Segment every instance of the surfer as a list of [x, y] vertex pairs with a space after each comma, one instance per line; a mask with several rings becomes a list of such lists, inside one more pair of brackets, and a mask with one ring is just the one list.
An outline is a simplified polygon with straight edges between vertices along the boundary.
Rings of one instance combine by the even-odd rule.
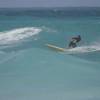
[[72, 37], [72, 38], [69, 44], [69, 48], [73, 48], [77, 47], [77, 43], [81, 41], [81, 36], [79, 35], [76, 37]]

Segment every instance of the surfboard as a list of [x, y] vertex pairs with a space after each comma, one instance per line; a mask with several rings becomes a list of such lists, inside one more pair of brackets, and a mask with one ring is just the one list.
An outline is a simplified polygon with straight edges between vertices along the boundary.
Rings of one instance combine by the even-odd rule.
[[63, 48], [50, 44], [46, 44], [46, 46], [54, 50], [62, 52], [64, 52], [68, 49]]

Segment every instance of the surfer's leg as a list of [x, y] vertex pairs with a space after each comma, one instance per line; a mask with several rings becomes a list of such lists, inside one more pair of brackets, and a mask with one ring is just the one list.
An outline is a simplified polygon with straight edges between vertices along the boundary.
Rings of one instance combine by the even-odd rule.
[[76, 43], [75, 44], [72, 40], [69, 44], [69, 48], [75, 48], [77, 46]]
[[76, 43], [73, 43], [72, 45], [72, 49], [73, 48], [77, 47]]
[[71, 48], [73, 44], [72, 40], [71, 42], [70, 42], [68, 47]]

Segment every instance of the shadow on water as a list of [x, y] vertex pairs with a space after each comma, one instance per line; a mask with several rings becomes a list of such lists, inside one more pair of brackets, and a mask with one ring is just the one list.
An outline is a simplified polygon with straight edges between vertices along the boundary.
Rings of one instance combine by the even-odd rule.
[[96, 52], [92, 52], [80, 54], [75, 55], [75, 56], [80, 58], [83, 59], [94, 62], [100, 62], [100, 51], [94, 51]]

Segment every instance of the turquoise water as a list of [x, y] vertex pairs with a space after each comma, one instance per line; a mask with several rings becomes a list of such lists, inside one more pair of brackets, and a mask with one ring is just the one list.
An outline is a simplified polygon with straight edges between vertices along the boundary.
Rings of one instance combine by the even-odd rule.
[[[100, 77], [99, 79], [100, 73], [100, 43], [99, 45], [100, 39], [100, 18], [99, 11], [100, 13], [100, 8], [81, 8], [74, 9], [70, 8], [57, 8], [53, 9], [44, 9], [40, 10], [34, 9], [0, 9], [0, 100], [100, 100]], [[46, 47], [45, 44], [48, 43], [54, 44], [61, 47], [67, 47], [70, 40], [72, 36], [80, 35], [82, 36], [82, 40], [79, 44], [79, 46], [74, 50], [63, 53], [54, 51]]]

